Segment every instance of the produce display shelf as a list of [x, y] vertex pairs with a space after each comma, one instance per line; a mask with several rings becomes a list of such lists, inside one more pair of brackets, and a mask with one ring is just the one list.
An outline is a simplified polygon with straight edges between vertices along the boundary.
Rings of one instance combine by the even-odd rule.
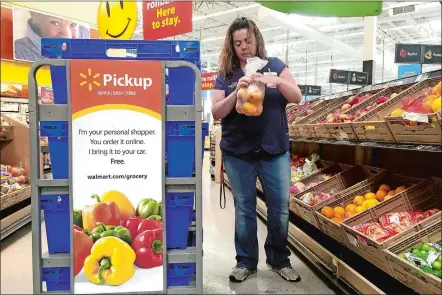
[[[352, 251], [337, 242], [290, 211], [289, 235], [288, 241], [293, 251], [299, 255], [304, 261], [312, 266], [335, 286], [339, 294], [416, 294], [412, 290], [405, 286], [389, 275], [381, 273], [379, 269], [362, 258]], [[267, 209], [264, 200], [264, 195], [258, 189], [257, 198], [257, 213], [265, 222], [267, 218]], [[224, 183], [230, 189], [228, 178], [224, 171]]]
[[405, 144], [382, 143], [374, 142], [370, 142], [348, 141], [341, 141], [321, 139], [303, 139], [305, 138], [300, 139], [290, 138], [290, 142], [309, 143], [325, 144], [336, 145], [359, 146], [364, 147], [379, 148], [388, 149], [409, 150], [425, 152], [429, 152], [442, 153], [442, 146], [432, 145], [427, 145]]

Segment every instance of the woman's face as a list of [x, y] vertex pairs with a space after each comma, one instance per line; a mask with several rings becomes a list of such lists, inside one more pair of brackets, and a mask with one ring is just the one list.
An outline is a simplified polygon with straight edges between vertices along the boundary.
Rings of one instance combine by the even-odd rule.
[[241, 29], [233, 32], [233, 44], [236, 54], [241, 62], [246, 63], [248, 58], [255, 57], [257, 48], [255, 34], [254, 36], [253, 31], [249, 36], [248, 29]]

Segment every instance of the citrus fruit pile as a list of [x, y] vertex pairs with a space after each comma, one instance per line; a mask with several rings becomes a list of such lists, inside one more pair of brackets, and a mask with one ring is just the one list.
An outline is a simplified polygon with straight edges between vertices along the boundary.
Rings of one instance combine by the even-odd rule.
[[400, 186], [395, 189], [391, 189], [387, 184], [382, 184], [376, 192], [367, 192], [364, 196], [360, 195], [354, 197], [353, 201], [344, 207], [338, 206], [333, 208], [329, 206], [322, 207], [321, 214], [333, 221], [337, 223], [341, 223], [347, 218], [349, 218], [368, 209], [373, 207], [383, 201], [387, 200], [391, 198], [395, 195], [407, 189], [405, 186]]

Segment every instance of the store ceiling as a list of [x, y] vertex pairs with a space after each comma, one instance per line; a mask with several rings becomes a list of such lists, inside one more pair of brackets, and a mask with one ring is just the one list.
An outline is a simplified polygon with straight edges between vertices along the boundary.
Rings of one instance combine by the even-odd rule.
[[[278, 56], [285, 61], [288, 33], [289, 53], [289, 67], [300, 84], [315, 84], [323, 86], [325, 91], [329, 89], [328, 76], [330, 67], [362, 71], [362, 59], [353, 58], [338, 48], [322, 44], [310, 38], [306, 38], [293, 31], [288, 31], [287, 28], [259, 20], [258, 13], [261, 6], [253, 2], [221, 1], [215, 2], [194, 2], [194, 32], [175, 37], [179, 39], [194, 39], [201, 40], [202, 60], [205, 65], [209, 64], [212, 71], [217, 71], [217, 61], [228, 25], [238, 16], [245, 16], [254, 20], [260, 28], [266, 41], [266, 46], [270, 56]], [[382, 72], [384, 72], [384, 81], [396, 78], [397, 72], [392, 67], [394, 59], [394, 43], [416, 43], [441, 44], [441, 6], [439, 2], [384, 2], [383, 13], [378, 17], [377, 56], [375, 82], [382, 82]], [[340, 41], [361, 52], [361, 57], [364, 34], [364, 18], [314, 18], [295, 16], [293, 26], [298, 22], [313, 27], [321, 33]], [[414, 11], [392, 16], [391, 11], [393, 7], [414, 5]], [[333, 93], [347, 87], [334, 84]], [[390, 69], [382, 69], [382, 61], [383, 51], [385, 58], [384, 65], [390, 65]], [[437, 67], [425, 66], [424, 70], [431, 70]], [[138, 38], [142, 37], [140, 29]]]

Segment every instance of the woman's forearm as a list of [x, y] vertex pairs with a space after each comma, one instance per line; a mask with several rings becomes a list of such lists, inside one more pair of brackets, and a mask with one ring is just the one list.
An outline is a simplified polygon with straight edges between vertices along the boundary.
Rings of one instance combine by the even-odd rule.
[[216, 102], [212, 105], [212, 114], [214, 119], [216, 120], [220, 120], [226, 117], [232, 110], [235, 107], [237, 99], [237, 92], [236, 90], [227, 97]]
[[297, 103], [301, 102], [302, 96], [301, 90], [299, 88], [296, 83], [291, 83], [287, 81], [284, 79], [280, 78], [278, 83], [277, 86], [278, 89], [281, 93], [287, 100], [288, 102], [293, 103]]

